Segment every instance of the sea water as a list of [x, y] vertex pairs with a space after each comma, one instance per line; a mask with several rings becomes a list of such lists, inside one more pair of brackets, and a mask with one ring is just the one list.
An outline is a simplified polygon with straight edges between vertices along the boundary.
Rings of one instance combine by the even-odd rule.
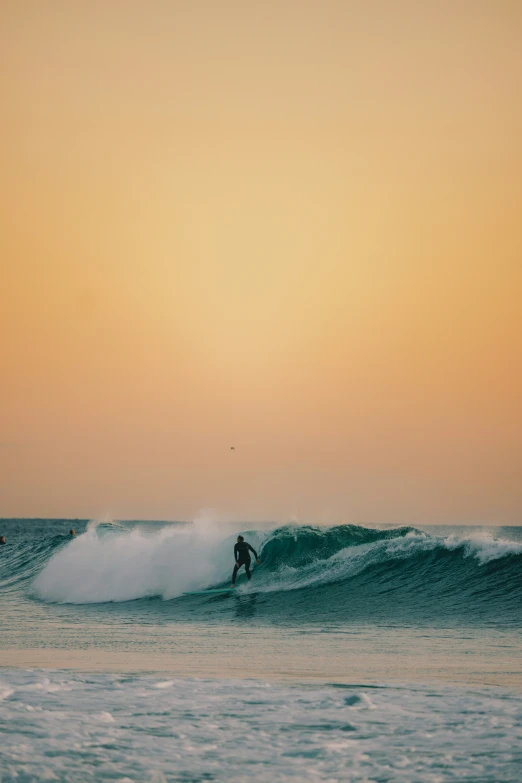
[[[206, 524], [124, 523], [102, 524], [53, 520], [2, 520], [0, 532], [8, 539], [0, 552], [0, 781], [8, 781], [283, 781], [518, 781], [522, 779], [522, 680], [521, 669], [522, 529], [313, 527], [309, 526], [231, 526]], [[249, 585], [243, 575], [233, 595], [183, 596], [184, 591], [229, 586], [233, 561], [232, 548], [238, 531], [258, 550], [261, 560]], [[79, 535], [67, 535], [73, 525]]]

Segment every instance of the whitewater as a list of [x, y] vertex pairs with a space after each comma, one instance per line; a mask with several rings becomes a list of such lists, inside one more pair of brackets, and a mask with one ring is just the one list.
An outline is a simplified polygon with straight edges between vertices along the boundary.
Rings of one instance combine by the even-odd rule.
[[[224, 524], [201, 518], [192, 523], [104, 522], [69, 520], [0, 520], [0, 533], [8, 541], [0, 550], [0, 781], [192, 781], [447, 781], [519, 781], [522, 777], [522, 644], [522, 528], [396, 527]], [[257, 549], [261, 560], [249, 584], [243, 572], [233, 595], [185, 596], [184, 591], [229, 586], [233, 564], [233, 545], [239, 532]]]

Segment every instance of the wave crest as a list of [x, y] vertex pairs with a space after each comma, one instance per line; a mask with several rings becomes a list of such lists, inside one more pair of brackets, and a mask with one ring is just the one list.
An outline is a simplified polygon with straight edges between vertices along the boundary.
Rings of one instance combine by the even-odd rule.
[[[248, 541], [260, 552], [262, 563], [254, 572], [255, 593], [267, 602], [266, 611], [274, 616], [325, 619], [369, 614], [386, 617], [403, 611], [456, 613], [520, 613], [522, 593], [522, 543], [475, 533], [463, 537], [434, 535], [411, 527], [380, 529], [349, 525], [327, 528], [308, 526], [285, 526], [272, 530], [255, 530], [244, 533]], [[185, 525], [115, 527], [111, 525], [90, 526], [84, 534], [54, 548], [52, 556], [39, 554], [41, 570], [32, 583], [33, 594], [46, 601], [82, 604], [125, 601], [156, 597], [172, 600], [186, 591], [227, 585], [231, 575], [236, 529], [200, 523]], [[34, 577], [34, 562], [27, 573]], [[238, 594], [244, 590], [240, 579]], [[42, 569], [41, 557], [47, 557]], [[199, 612], [200, 603], [192, 611]]]

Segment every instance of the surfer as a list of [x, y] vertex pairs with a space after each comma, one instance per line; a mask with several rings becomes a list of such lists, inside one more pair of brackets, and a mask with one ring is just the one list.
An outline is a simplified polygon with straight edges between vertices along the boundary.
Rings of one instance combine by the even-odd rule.
[[0, 545], [4, 545], [6, 544], [6, 540], [4, 535], [0, 536]]
[[251, 578], [250, 565], [251, 561], [250, 552], [253, 553], [258, 565], [260, 562], [257, 553], [250, 544], [246, 543], [243, 536], [239, 535], [237, 538], [237, 542], [234, 547], [234, 557], [236, 562], [234, 567], [232, 579], [232, 586], [234, 588], [238, 570], [244, 565], [249, 582]]

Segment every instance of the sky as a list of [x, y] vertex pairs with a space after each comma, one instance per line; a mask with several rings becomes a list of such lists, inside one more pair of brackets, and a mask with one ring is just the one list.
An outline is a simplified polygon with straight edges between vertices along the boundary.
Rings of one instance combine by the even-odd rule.
[[203, 511], [217, 519], [410, 524], [445, 523], [522, 524], [522, 4], [515, 0], [189, 0], [0, 0], [0, 516], [192, 519]]

